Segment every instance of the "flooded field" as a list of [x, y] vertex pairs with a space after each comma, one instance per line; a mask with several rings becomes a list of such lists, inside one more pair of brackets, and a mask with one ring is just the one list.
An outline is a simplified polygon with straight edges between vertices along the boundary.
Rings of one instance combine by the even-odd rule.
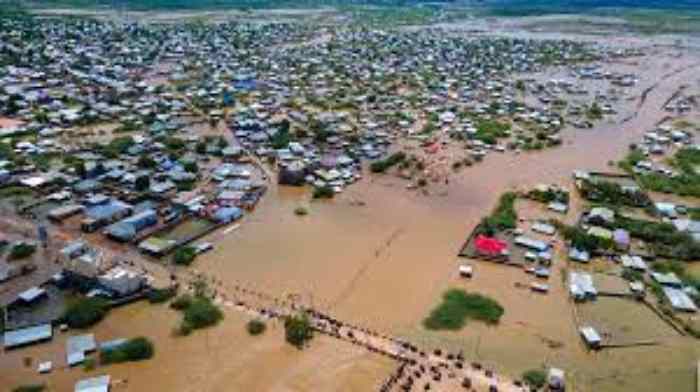
[[591, 303], [583, 304], [578, 306], [579, 317], [581, 325], [588, 325], [593, 326], [604, 333], [604, 344], [622, 345], [640, 343], [652, 343], [663, 344], [665, 339], [680, 336], [677, 332], [662, 320], [650, 309], [642, 304], [631, 299], [608, 297], [602, 297]]
[[[283, 342], [284, 329], [279, 323], [268, 323], [268, 332], [258, 337], [250, 337], [245, 329], [246, 316], [238, 312], [228, 312], [222, 326], [184, 338], [171, 337], [171, 329], [178, 323], [179, 315], [163, 306], [158, 307], [142, 303], [117, 310], [110, 315], [108, 320], [94, 330], [97, 340], [109, 340], [118, 337], [147, 336], [155, 342], [156, 356], [146, 363], [113, 365], [85, 372], [81, 367], [65, 369], [65, 341], [69, 334], [58, 334], [52, 342], [6, 353], [0, 359], [0, 367], [20, 370], [0, 373], [0, 382], [6, 386], [46, 381], [51, 391], [70, 391], [78, 379], [109, 373], [118, 384], [119, 390], [201, 391], [262, 390], [291, 391], [326, 390], [351, 391], [377, 389], [387, 375], [395, 366], [394, 362], [352, 345], [319, 335], [309, 349], [301, 351]], [[54, 361], [54, 371], [49, 378], [35, 374], [39, 361]], [[25, 358], [31, 358], [31, 366], [25, 366]]]
[[[456, 253], [471, 229], [494, 205], [498, 195], [508, 189], [529, 187], [541, 182], [567, 184], [574, 169], [606, 170], [609, 162], [623, 157], [628, 145], [665, 116], [662, 103], [688, 78], [697, 73], [697, 59], [687, 56], [678, 66], [680, 71], [664, 76], [663, 64], [657, 64], [645, 84], [656, 84], [633, 117], [624, 123], [610, 121], [595, 129], [570, 132], [563, 147], [534, 154], [489, 156], [480, 164], [453, 176], [447, 185], [431, 185], [428, 195], [403, 189], [406, 183], [391, 177], [365, 179], [332, 202], [309, 202], [306, 192], [290, 189], [273, 189], [242, 228], [218, 240], [216, 250], [201, 259], [195, 268], [217, 276], [227, 283], [239, 282], [281, 296], [294, 294], [335, 315], [381, 330], [409, 337], [428, 346], [461, 347], [467, 356], [492, 364], [495, 369], [516, 376], [524, 370], [545, 364], [563, 367], [574, 373], [577, 390], [613, 391], [630, 388], [649, 391], [664, 388], [689, 392], [693, 387], [693, 365], [698, 353], [698, 346], [672, 337], [662, 346], [614, 350], [589, 354], [582, 345], [574, 324], [571, 305], [561, 283], [561, 271], [556, 267], [550, 281], [553, 290], [545, 296], [514, 287], [526, 277], [521, 270], [488, 264], [478, 264], [473, 282], [464, 283], [456, 279]], [[458, 333], [431, 333], [422, 329], [421, 322], [445, 289], [454, 285], [490, 295], [504, 305], [506, 312], [499, 327], [487, 327], [474, 322]], [[293, 209], [300, 205], [310, 205], [310, 215], [303, 217], [294, 216]]]

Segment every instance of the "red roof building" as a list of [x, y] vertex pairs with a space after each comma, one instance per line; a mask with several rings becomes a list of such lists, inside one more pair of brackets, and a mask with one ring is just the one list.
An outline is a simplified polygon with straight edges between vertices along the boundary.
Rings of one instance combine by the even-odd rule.
[[507, 243], [498, 239], [485, 236], [486, 235], [478, 235], [474, 241], [475, 248], [478, 253], [487, 256], [493, 256], [491, 257], [502, 256], [507, 254]]

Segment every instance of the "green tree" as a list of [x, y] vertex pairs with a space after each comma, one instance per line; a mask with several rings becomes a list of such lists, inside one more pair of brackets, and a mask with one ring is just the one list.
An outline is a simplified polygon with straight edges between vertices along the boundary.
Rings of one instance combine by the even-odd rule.
[[184, 266], [190, 265], [196, 256], [196, 251], [194, 247], [189, 246], [180, 247], [175, 250], [173, 257], [173, 262], [178, 265], [186, 265]]
[[249, 334], [254, 336], [259, 335], [265, 332], [266, 328], [266, 324], [263, 321], [255, 319], [251, 320], [247, 323], [246, 328]]
[[187, 161], [189, 162], [184, 163], [183, 168], [184, 166], [185, 171], [192, 173], [197, 173], [199, 170], [198, 164], [196, 162], [192, 161]]
[[522, 377], [524, 381], [526, 381], [529, 385], [538, 389], [544, 387], [546, 380], [546, 375], [544, 371], [540, 369], [532, 369], [523, 373]]
[[306, 313], [302, 313], [290, 316], [285, 319], [285, 338], [287, 342], [300, 349], [302, 349], [306, 343], [313, 338], [313, 331], [309, 317]]
[[87, 328], [101, 321], [107, 313], [109, 308], [108, 304], [105, 300], [98, 298], [83, 298], [69, 305], [64, 313], [63, 318], [70, 328]]
[[145, 154], [141, 155], [140, 155], [137, 163], [138, 167], [146, 169], [151, 169], [156, 167], [157, 163], [149, 156]]
[[146, 191], [150, 186], [150, 180], [149, 176], [143, 176], [137, 177], [135, 181], [135, 189], [140, 192]]

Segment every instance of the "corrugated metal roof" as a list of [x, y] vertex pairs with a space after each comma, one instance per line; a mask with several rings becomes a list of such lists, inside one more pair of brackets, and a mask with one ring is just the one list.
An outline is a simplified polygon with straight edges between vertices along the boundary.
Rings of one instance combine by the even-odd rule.
[[600, 343], [601, 342], [601, 338], [597, 331], [592, 327], [588, 326], [583, 326], [585, 327], [581, 327], [579, 331], [589, 345], [596, 345]]
[[33, 287], [29, 289], [22, 292], [18, 295], [19, 298], [25, 302], [31, 302], [45, 294], [47, 292], [43, 289], [38, 287]]
[[52, 328], [50, 324], [39, 325], [30, 327], [12, 331], [5, 332], [4, 337], [4, 347], [9, 348], [16, 347], [52, 338]]
[[696, 312], [697, 308], [695, 304], [691, 298], [682, 290], [676, 289], [669, 287], [663, 287], [664, 294], [675, 309], [685, 311]]
[[97, 220], [110, 218], [115, 215], [123, 211], [131, 208], [130, 205], [117, 200], [113, 200], [106, 204], [94, 206], [88, 209], [85, 214], [90, 218]]
[[71, 365], [82, 362], [86, 353], [96, 350], [96, 343], [94, 334], [86, 334], [69, 337], [66, 343], [66, 347], [68, 363]]
[[99, 376], [87, 379], [81, 380], [76, 383], [74, 391], [77, 392], [108, 392], [109, 390], [111, 377], [108, 375]]

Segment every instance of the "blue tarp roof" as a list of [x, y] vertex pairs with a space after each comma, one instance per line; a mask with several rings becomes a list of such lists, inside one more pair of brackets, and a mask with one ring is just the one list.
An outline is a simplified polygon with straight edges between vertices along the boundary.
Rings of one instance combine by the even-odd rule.
[[128, 204], [117, 200], [111, 200], [104, 204], [91, 207], [86, 212], [86, 216], [95, 220], [108, 219], [121, 212], [129, 209], [132, 207]]
[[242, 209], [235, 207], [222, 207], [215, 212], [214, 217], [218, 222], [231, 222], [241, 218], [243, 215]]

